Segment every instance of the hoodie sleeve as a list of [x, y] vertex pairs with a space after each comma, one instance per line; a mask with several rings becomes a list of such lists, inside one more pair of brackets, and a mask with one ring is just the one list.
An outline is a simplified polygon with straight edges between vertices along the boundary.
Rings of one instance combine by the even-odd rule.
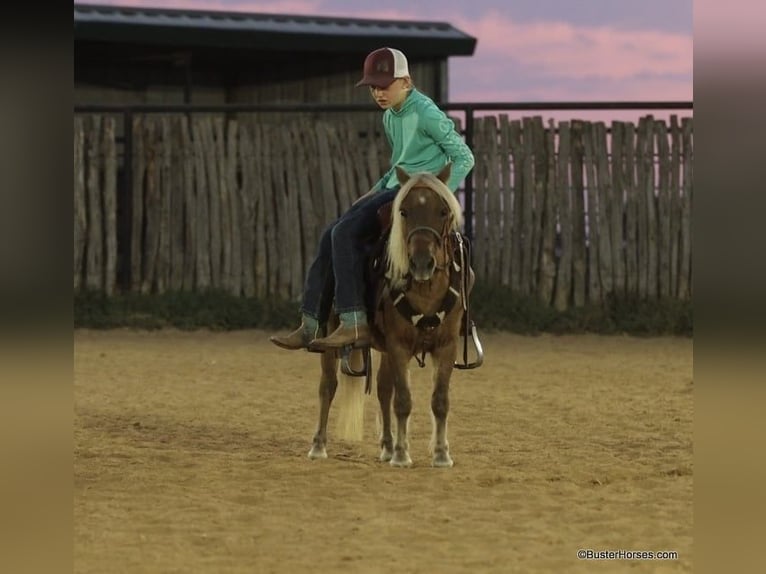
[[429, 105], [423, 116], [423, 128], [427, 135], [431, 137], [444, 152], [452, 163], [451, 175], [447, 185], [454, 193], [473, 167], [475, 162], [473, 153], [455, 129], [454, 122], [441, 110], [435, 105]]

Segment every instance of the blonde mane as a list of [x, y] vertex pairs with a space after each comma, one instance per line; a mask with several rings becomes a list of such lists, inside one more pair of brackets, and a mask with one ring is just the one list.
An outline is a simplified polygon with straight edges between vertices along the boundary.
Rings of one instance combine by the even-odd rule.
[[392, 208], [392, 225], [388, 244], [387, 261], [387, 271], [386, 276], [395, 288], [402, 287], [405, 282], [405, 278], [409, 271], [409, 259], [403, 221], [400, 211], [402, 202], [413, 187], [426, 187], [435, 192], [447, 205], [452, 215], [450, 230], [457, 230], [462, 224], [462, 209], [455, 195], [444, 183], [431, 173], [418, 173], [412, 175], [408, 181], [404, 183], [394, 200]]

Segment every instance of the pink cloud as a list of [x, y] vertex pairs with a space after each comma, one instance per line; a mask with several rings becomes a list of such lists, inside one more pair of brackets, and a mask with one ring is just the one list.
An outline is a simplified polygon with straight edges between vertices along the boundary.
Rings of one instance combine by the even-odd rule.
[[510, 59], [548, 74], [570, 78], [580, 78], [585, 76], [621, 79], [637, 75], [690, 74], [692, 70], [693, 52], [692, 38], [684, 35], [648, 30], [629, 30], [606, 27], [587, 27], [558, 22], [517, 23], [498, 13], [488, 13], [477, 19], [454, 18], [454, 25], [479, 38], [475, 58], [479, 59], [484, 57]]
[[[693, 99], [692, 86], [684, 83], [661, 78], [643, 79], [632, 78], [610, 87], [608, 96], [605, 96], [603, 85], [595, 84], [590, 87], [586, 86], [578, 88], [577, 98], [573, 97], [572, 92], [564, 85], [553, 84], [540, 87], [531, 87], [521, 86], [508, 88], [500, 84], [491, 84], [487, 87], [483, 86], [470, 86], [461, 88], [459, 102], [495, 102], [508, 101], [512, 102], [557, 101], [596, 101], [600, 100], [619, 101], [651, 101], [658, 100], [685, 101]], [[457, 65], [452, 77], [460, 76], [460, 71]], [[453, 96], [452, 101], [458, 101]]]

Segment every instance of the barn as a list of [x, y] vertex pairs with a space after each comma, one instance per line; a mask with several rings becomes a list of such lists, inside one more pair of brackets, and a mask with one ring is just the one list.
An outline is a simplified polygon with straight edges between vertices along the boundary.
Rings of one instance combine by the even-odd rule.
[[448, 57], [471, 56], [476, 48], [476, 39], [444, 22], [398, 21], [234, 12], [114, 7], [90, 4], [74, 4], [75, 104], [170, 104], [329, 103], [340, 104], [369, 102], [367, 91], [354, 88], [365, 54], [384, 45], [400, 48], [408, 55], [412, 76], [421, 90], [440, 102], [448, 101]]

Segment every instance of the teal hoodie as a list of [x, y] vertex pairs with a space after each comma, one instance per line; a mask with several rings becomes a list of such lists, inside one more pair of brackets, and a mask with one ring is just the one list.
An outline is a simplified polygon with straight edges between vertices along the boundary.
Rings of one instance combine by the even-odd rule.
[[398, 111], [390, 108], [383, 113], [383, 125], [392, 149], [391, 167], [372, 189], [377, 190], [399, 186], [394, 167], [399, 166], [409, 173], [424, 171], [437, 174], [448, 161], [452, 162], [451, 175], [447, 185], [454, 193], [474, 165], [474, 155], [455, 129], [454, 122], [426, 95], [412, 88]]

